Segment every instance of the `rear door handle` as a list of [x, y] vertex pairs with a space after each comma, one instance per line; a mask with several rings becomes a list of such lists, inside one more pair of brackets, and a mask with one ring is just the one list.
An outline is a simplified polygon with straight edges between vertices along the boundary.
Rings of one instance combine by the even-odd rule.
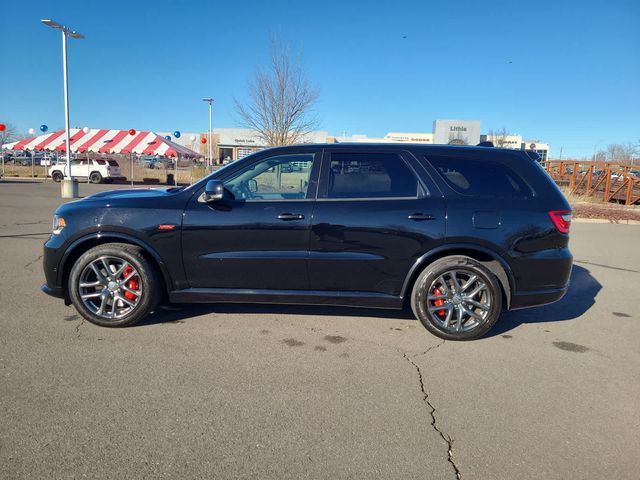
[[420, 213], [414, 213], [410, 215], [409, 214], [408, 219], [416, 221], [420, 221], [433, 220], [436, 218], [432, 215]]
[[304, 219], [304, 215], [301, 214], [283, 213], [279, 215], [278, 214], [277, 218], [284, 221], [300, 220]]

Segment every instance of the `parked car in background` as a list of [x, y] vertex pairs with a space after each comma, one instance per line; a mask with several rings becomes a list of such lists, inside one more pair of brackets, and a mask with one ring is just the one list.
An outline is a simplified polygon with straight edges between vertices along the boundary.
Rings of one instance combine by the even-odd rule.
[[161, 158], [157, 156], [141, 156], [140, 160], [143, 164], [145, 168], [154, 169], [158, 169], [163, 168], [163, 164]]
[[[90, 159], [88, 162], [87, 159], [76, 159], [71, 162], [71, 176], [79, 178], [89, 179], [90, 183], [109, 183], [115, 180], [123, 180], [126, 178], [121, 175], [120, 167], [117, 161], [109, 159]], [[68, 175], [66, 161], [65, 161], [49, 167], [49, 174], [55, 182], [59, 182]]]
[[44, 246], [45, 292], [71, 303], [84, 318], [99, 325], [116, 327], [136, 324], [155, 309], [162, 297], [174, 302], [278, 303], [359, 306], [399, 309], [408, 304], [427, 330], [444, 339], [467, 340], [482, 337], [497, 322], [502, 311], [552, 303], [567, 292], [573, 257], [568, 248], [571, 213], [569, 204], [544, 169], [523, 151], [484, 147], [359, 144], [291, 145], [262, 151], [225, 166], [190, 187], [103, 192], [61, 206], [55, 211], [53, 233]]

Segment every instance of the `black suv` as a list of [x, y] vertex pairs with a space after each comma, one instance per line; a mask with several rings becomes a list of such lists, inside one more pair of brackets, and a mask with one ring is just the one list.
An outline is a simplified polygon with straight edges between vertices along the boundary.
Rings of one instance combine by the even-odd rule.
[[42, 290], [73, 304], [85, 319], [103, 326], [130, 326], [149, 314], [162, 299], [172, 302], [243, 302], [360, 306], [400, 309], [409, 302], [417, 317], [431, 333], [446, 339], [463, 340], [481, 337], [497, 322], [501, 311], [550, 303], [561, 298], [567, 289], [573, 259], [568, 249], [570, 216], [569, 204], [541, 166], [525, 152], [484, 147], [351, 144], [286, 146], [262, 151], [228, 165], [188, 188], [122, 190], [97, 194], [57, 208], [52, 235], [45, 245], [44, 268], [47, 282]]

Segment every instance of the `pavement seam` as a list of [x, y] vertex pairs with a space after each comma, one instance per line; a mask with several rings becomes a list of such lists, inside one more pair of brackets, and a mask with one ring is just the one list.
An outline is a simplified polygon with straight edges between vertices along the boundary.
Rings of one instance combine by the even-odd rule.
[[451, 465], [454, 471], [457, 480], [462, 478], [460, 470], [453, 458], [453, 446], [454, 440], [450, 435], [443, 432], [438, 425], [436, 417], [436, 409], [429, 399], [429, 395], [426, 390], [423, 375], [418, 365], [411, 359], [426, 354], [444, 344], [444, 340], [443, 342], [431, 347], [424, 352], [411, 356], [410, 356], [403, 352], [401, 352], [405, 360], [411, 364], [416, 370], [418, 374], [419, 385], [423, 396], [423, 400], [428, 406], [430, 410], [431, 422], [431, 426], [445, 442], [447, 447], [447, 460]]
[[37, 258], [31, 261], [26, 264], [25, 264], [23, 268], [26, 268], [34, 264], [43, 258], [43, 254], [40, 254]]

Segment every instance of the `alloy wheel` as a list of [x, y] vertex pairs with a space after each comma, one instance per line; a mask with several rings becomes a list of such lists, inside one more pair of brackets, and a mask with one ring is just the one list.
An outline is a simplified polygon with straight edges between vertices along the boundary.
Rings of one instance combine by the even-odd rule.
[[87, 264], [81, 273], [78, 284], [78, 294], [84, 306], [92, 313], [104, 319], [120, 319], [130, 314], [140, 303], [143, 293], [143, 288], [140, 275], [134, 266], [126, 260], [112, 256], [101, 256]]
[[448, 270], [434, 279], [429, 287], [427, 295], [427, 310], [434, 323], [447, 332], [454, 333], [467, 332], [477, 328], [486, 321], [492, 306], [492, 294], [486, 283], [479, 275], [463, 270]]

